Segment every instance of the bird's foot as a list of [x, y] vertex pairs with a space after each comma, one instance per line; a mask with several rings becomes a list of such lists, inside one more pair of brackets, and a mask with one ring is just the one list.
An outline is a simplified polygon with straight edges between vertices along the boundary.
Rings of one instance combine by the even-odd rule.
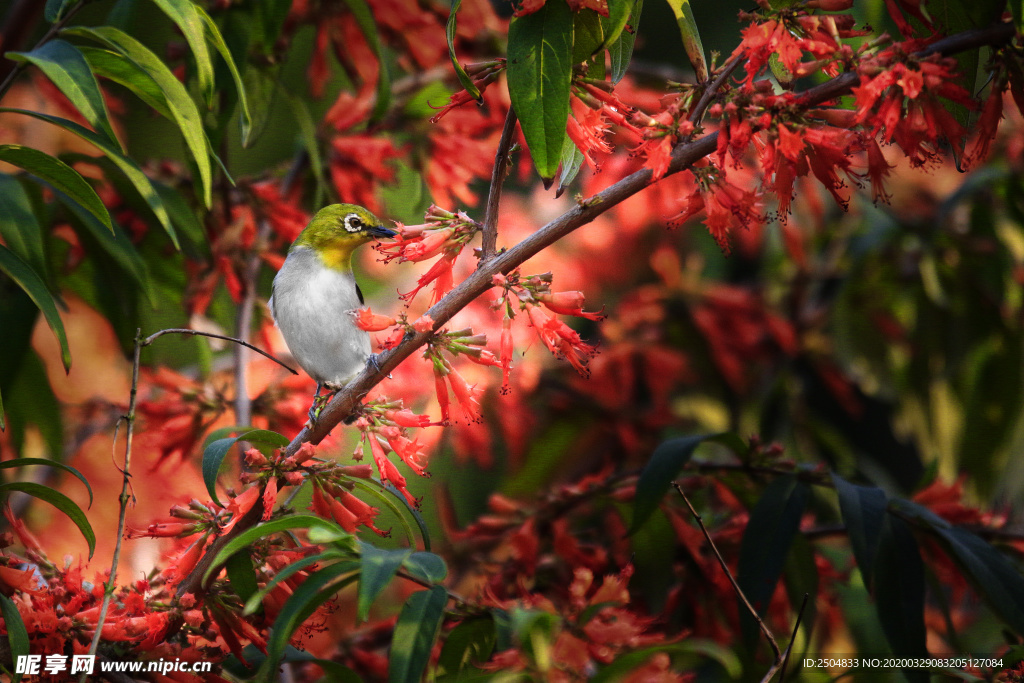
[[[334, 396], [338, 392], [339, 388], [328, 384], [322, 384], [318, 383], [316, 392], [314, 396], [313, 401], [308, 413], [309, 419], [307, 423], [308, 427], [314, 425], [318, 419], [319, 415], [323, 408]], [[325, 386], [329, 392], [321, 396], [320, 392]]]
[[[367, 361], [376, 371], [379, 375], [382, 371], [379, 362], [381, 354], [375, 353], [369, 354], [368, 361]], [[387, 376], [387, 378], [391, 378], [390, 372]]]

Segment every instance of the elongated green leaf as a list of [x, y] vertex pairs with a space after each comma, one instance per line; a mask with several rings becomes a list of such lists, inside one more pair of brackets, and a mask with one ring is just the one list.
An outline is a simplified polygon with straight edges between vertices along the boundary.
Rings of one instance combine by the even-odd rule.
[[[894, 655], [898, 657], [928, 657], [924, 619], [924, 567], [916, 541], [907, 523], [889, 513], [884, 524], [875, 565], [874, 582], [875, 603], [879, 619]], [[903, 669], [911, 683], [926, 683], [929, 679], [927, 672], [919, 669], [913, 670]]]
[[[780, 477], [769, 484], [752, 510], [741, 543], [737, 582], [752, 605], [760, 615], [766, 609], [777, 584], [809, 497], [809, 489], [806, 483], [799, 481], [794, 474]], [[742, 605], [739, 610], [743, 616], [744, 635], [751, 644], [757, 636], [757, 626]]]
[[507, 72], [510, 97], [520, 122], [531, 156], [540, 176], [550, 182], [553, 178], [560, 162], [566, 132], [572, 71], [573, 31], [573, 13], [565, 2], [548, 2], [537, 12], [514, 19], [509, 27]]
[[406, 548], [393, 550], [381, 549], [367, 543], [360, 543], [361, 554], [359, 586], [357, 604], [357, 620], [361, 622], [366, 621], [371, 606], [374, 601], [394, 577], [398, 569], [411, 553], [410, 549]]
[[206, 207], [212, 206], [212, 169], [208, 152], [208, 145], [200, 113], [184, 86], [154, 53], [134, 38], [114, 27], [105, 26], [94, 28], [78, 27], [66, 30], [66, 34], [94, 40], [125, 57], [146, 74], [158, 85], [194, 159], [200, 175], [201, 196]]
[[417, 683], [421, 680], [439, 631], [448, 597], [445, 589], [440, 586], [434, 586], [426, 590], [414, 593], [409, 597], [400, 614], [394, 630], [389, 660], [388, 683]]
[[70, 473], [81, 481], [85, 486], [89, 495], [89, 506], [91, 507], [93, 500], [93, 492], [89, 483], [85, 476], [77, 469], [71, 466], [55, 461], [43, 458], [22, 457], [11, 460], [0, 462], [0, 469], [18, 468], [25, 466], [43, 466], [50, 467]]
[[44, 10], [44, 17], [48, 22], [53, 23], [61, 19], [65, 14], [78, 0], [47, 0]]
[[682, 642], [651, 647], [627, 653], [617, 657], [611, 664], [602, 668], [590, 679], [590, 683], [610, 683], [621, 680], [634, 670], [649, 660], [657, 653], [667, 653], [671, 655], [691, 658], [696, 657], [711, 659], [721, 665], [729, 679], [735, 680], [741, 678], [743, 666], [734, 651], [713, 641], [694, 638], [688, 638]]
[[119, 151], [124, 151], [111, 126], [109, 113], [95, 77], [81, 52], [74, 46], [63, 40], [53, 38], [30, 52], [12, 52], [5, 54], [8, 58], [18, 61], [26, 61], [38, 67], [63, 93], [96, 131], [100, 133], [111, 143], [117, 146]]
[[220, 504], [216, 491], [216, 480], [225, 456], [238, 441], [245, 441], [253, 443], [264, 444], [277, 448], [288, 445], [288, 439], [273, 431], [256, 429], [247, 431], [235, 437], [220, 439], [211, 443], [204, 448], [202, 467], [203, 477], [209, 494], [214, 502]]
[[874, 563], [886, 515], [887, 497], [881, 488], [853, 485], [834, 472], [831, 476], [838, 496], [841, 514], [849, 536], [853, 553], [866, 585], [870, 588], [874, 571]]
[[218, 27], [210, 16], [201, 7], [197, 6], [195, 8], [204, 24], [207, 38], [224, 60], [235, 84], [239, 101], [241, 122], [241, 139], [243, 147], [249, 147], [254, 140], [252, 134], [252, 116], [243, 80], [231, 53]]
[[0, 160], [19, 167], [45, 181], [71, 198], [101, 222], [112, 232], [113, 228], [108, 211], [93, 188], [84, 178], [68, 165], [56, 158], [32, 148], [18, 145], [0, 145]]
[[189, 45], [195, 60], [199, 87], [207, 106], [211, 106], [215, 90], [213, 65], [206, 39], [206, 31], [205, 24], [194, 3], [189, 0], [152, 0], [156, 5], [178, 26]]
[[391, 83], [388, 66], [376, 24], [368, 3], [364, 0], [344, 0], [379, 63], [378, 79], [375, 104], [370, 117], [371, 124], [380, 120], [387, 111], [390, 104], [391, 94]]
[[[324, 173], [324, 165], [316, 130], [316, 124], [305, 99], [292, 94], [285, 88], [281, 86], [280, 90], [288, 102], [288, 108], [295, 120], [302, 143], [309, 157], [309, 164], [317, 184], [317, 197], [314, 205], [319, 206], [327, 192], [327, 185]], [[394, 216], [392, 204], [386, 204], [392, 212], [390, 215]]]
[[462, 0], [453, 0], [446, 26], [446, 36], [450, 59], [460, 83], [463, 87], [472, 97], [478, 101], [482, 101], [482, 95], [471, 78], [459, 62], [456, 55], [454, 43], [457, 30], [457, 13], [461, 5]]
[[0, 270], [6, 274], [23, 289], [42, 312], [61, 347], [62, 360], [65, 370], [69, 370], [71, 365], [71, 357], [65, 330], [59, 315], [55, 301], [40, 276], [34, 271], [28, 265], [5, 246], [0, 245]]
[[601, 16], [589, 9], [582, 9], [574, 13], [573, 22], [573, 43], [572, 60], [573, 64], [584, 62], [601, 49], [605, 43], [604, 28]]
[[89, 46], [80, 46], [80, 50], [85, 57], [95, 75], [113, 81], [130, 90], [162, 116], [173, 121], [174, 117], [167, 103], [166, 97], [158, 84], [148, 73], [120, 54], [111, 50]]
[[44, 282], [50, 277], [43, 238], [43, 232], [25, 188], [16, 177], [0, 173], [0, 235], [7, 247], [36, 272]]
[[609, 0], [608, 6], [609, 12], [608, 17], [602, 16], [601, 20], [604, 37], [603, 48], [608, 48], [618, 40], [630, 19], [632, 10], [639, 0]]
[[231, 588], [241, 600], [248, 601], [258, 590], [255, 573], [251, 557], [246, 552], [238, 552], [231, 556], [225, 563], [225, 568]]
[[569, 184], [574, 180], [582, 166], [584, 159], [584, 155], [567, 135], [563, 143], [561, 161], [561, 170], [559, 175], [558, 188], [556, 192], [556, 196], [560, 196]]
[[328, 566], [312, 574], [297, 588], [285, 603], [275, 620], [267, 646], [267, 659], [260, 668], [261, 675], [257, 676], [258, 680], [272, 680], [293, 633], [318, 607], [329, 599], [344, 585], [355, 579], [355, 575], [337, 584], [335, 582], [344, 575], [352, 573], [354, 563], [345, 562]]
[[89, 558], [91, 558], [95, 550], [96, 538], [91, 526], [81, 508], [68, 497], [52, 488], [32, 482], [11, 482], [0, 485], [0, 493], [8, 491], [20, 491], [51, 504], [67, 516], [78, 528], [87, 542], [89, 549]]
[[611, 73], [611, 83], [618, 83], [626, 73], [631, 59], [643, 4], [643, 0], [633, 0], [627, 22], [616, 39], [610, 39], [608, 49], [610, 57]]
[[342, 529], [335, 524], [313, 515], [294, 515], [269, 521], [260, 525], [246, 530], [231, 540], [219, 551], [206, 575], [204, 575], [204, 582], [208, 580], [211, 573], [232, 555], [258, 540], [274, 534], [293, 529], [306, 529], [317, 526], [333, 529]]
[[[0, 615], [3, 619], [7, 632], [7, 638], [12, 662], [17, 662], [19, 657], [29, 654], [30, 645], [26, 627], [16, 606], [7, 596], [0, 594]], [[21, 679], [22, 673], [12, 673], [12, 682], [16, 683]]]
[[36, 118], [58, 126], [78, 136], [94, 145], [115, 163], [147, 203], [173, 242], [175, 248], [179, 248], [177, 237], [164, 204], [150, 180], [133, 161], [123, 155], [101, 136], [74, 122], [69, 120], [35, 111], [4, 107], [0, 107], [0, 112], [18, 113]]
[[428, 528], [419, 511], [412, 507], [403, 495], [391, 484], [386, 485], [376, 479], [365, 480], [358, 478], [349, 479], [355, 487], [368, 493], [394, 514], [402, 526], [410, 545], [415, 545], [416, 535], [408, 520], [410, 516], [416, 523], [423, 541], [425, 550], [430, 550], [431, 544]]
[[264, 131], [269, 121], [275, 95], [279, 90], [279, 76], [281, 68], [279, 64], [274, 64], [267, 66], [258, 66], [250, 64], [246, 69], [243, 75], [243, 80], [250, 106], [251, 118], [250, 135], [252, 139], [258, 139]]
[[[317, 563], [322, 563], [326, 560], [336, 560], [341, 558], [339, 553], [331, 551], [326, 553], [319, 554], [301, 559], [284, 567], [273, 576], [265, 585], [250, 596], [245, 603], [243, 614], [249, 615], [255, 612], [266, 595], [272, 591], [280, 582], [301, 571]], [[358, 569], [358, 564], [351, 561], [352, 571]]]
[[666, 0], [674, 14], [683, 40], [684, 48], [691, 63], [694, 68], [698, 81], [702, 83], [708, 80], [708, 70], [702, 43], [689, 0]]
[[709, 438], [710, 434], [677, 438], [662, 443], [657, 447], [643, 470], [637, 483], [634, 505], [633, 519], [628, 533], [632, 535], [644, 524], [657, 508], [672, 482], [692, 456], [696, 447]]
[[489, 616], [465, 619], [448, 633], [441, 651], [438, 663], [439, 668], [445, 671], [445, 680], [464, 680], [462, 673], [474, 664], [486, 662], [495, 648], [496, 640], [494, 619]]
[[443, 558], [433, 553], [427, 552], [414, 552], [405, 560], [403, 566], [412, 574], [427, 581], [438, 583], [444, 580], [447, 575], [447, 568]]
[[943, 544], [979, 593], [999, 616], [1016, 632], [1024, 634], [1024, 575], [1004, 554], [970, 531], [956, 527], [933, 529]]

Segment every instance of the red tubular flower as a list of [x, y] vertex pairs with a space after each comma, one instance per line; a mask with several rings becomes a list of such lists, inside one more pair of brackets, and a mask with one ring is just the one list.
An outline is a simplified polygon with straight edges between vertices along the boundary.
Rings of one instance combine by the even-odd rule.
[[418, 502], [407, 489], [407, 481], [387, 456], [376, 434], [370, 433], [368, 437], [373, 458], [380, 474], [381, 480], [392, 484], [404, 495], [411, 506], [418, 507]]
[[389, 316], [373, 313], [369, 307], [358, 309], [354, 312], [356, 326], [365, 331], [381, 331], [395, 325], [397, 321]]
[[428, 271], [418, 279], [416, 287], [408, 292], [401, 294], [400, 298], [406, 301], [411, 301], [423, 287], [434, 281], [434, 288], [431, 300], [431, 305], [441, 299], [453, 286], [453, 275], [452, 270], [457, 254], [447, 254], [438, 259]]
[[508, 393], [509, 389], [510, 374], [512, 357], [514, 352], [513, 341], [511, 330], [511, 319], [507, 316], [503, 319], [499, 350], [503, 377], [503, 391]]
[[448, 388], [444, 376], [436, 364], [434, 370], [434, 377], [435, 391], [438, 401], [441, 413], [442, 421], [447, 424], [450, 420], [450, 402]]
[[535, 295], [537, 299], [543, 303], [545, 307], [555, 313], [585, 318], [596, 321], [604, 319], [603, 313], [583, 312], [584, 294], [579, 291], [565, 291], [552, 293], [548, 292]]
[[408, 466], [420, 476], [430, 476], [425, 469], [426, 454], [423, 450], [423, 445], [419, 443], [417, 439], [410, 439], [404, 436], [397, 427], [383, 427], [379, 430], [386, 438], [390, 447], [402, 460]]
[[397, 425], [401, 427], [407, 427], [411, 428], [433, 426], [437, 424], [430, 421], [429, 416], [417, 414], [407, 409], [401, 409], [397, 410], [388, 410], [384, 411], [385, 418]]
[[273, 509], [275, 505], [278, 491], [278, 480], [276, 476], [272, 476], [268, 480], [263, 493], [263, 511], [261, 521], [267, 521], [273, 513]]
[[483, 391], [481, 387], [470, 385], [454, 368], [448, 367], [449, 371], [446, 377], [456, 398], [458, 405], [468, 422], [475, 423], [482, 421], [479, 399]]

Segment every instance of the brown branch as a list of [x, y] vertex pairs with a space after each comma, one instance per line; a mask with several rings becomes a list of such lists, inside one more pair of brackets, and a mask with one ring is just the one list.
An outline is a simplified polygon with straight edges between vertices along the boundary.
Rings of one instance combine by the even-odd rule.
[[776, 670], [782, 664], [782, 653], [771, 631], [757, 613], [738, 584], [727, 564], [717, 548], [710, 534], [703, 523], [702, 518], [691, 503], [679, 483], [673, 483], [694, 518], [736, 593], [758, 625], [760, 629], [767, 639], [775, 655]]
[[480, 264], [484, 264], [494, 256], [497, 246], [497, 224], [501, 195], [510, 160], [510, 150], [516, 126], [517, 119], [514, 109], [510, 107], [507, 114], [496, 154], [483, 224]]

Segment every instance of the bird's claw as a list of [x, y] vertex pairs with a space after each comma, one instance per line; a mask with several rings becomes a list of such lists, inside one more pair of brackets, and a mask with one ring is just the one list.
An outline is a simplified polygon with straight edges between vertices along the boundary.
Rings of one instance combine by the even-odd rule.
[[[381, 354], [373, 353], [368, 356], [368, 362], [376, 371], [379, 375], [382, 371], [379, 362], [380, 356]], [[387, 378], [391, 378], [391, 374], [387, 374]]]

